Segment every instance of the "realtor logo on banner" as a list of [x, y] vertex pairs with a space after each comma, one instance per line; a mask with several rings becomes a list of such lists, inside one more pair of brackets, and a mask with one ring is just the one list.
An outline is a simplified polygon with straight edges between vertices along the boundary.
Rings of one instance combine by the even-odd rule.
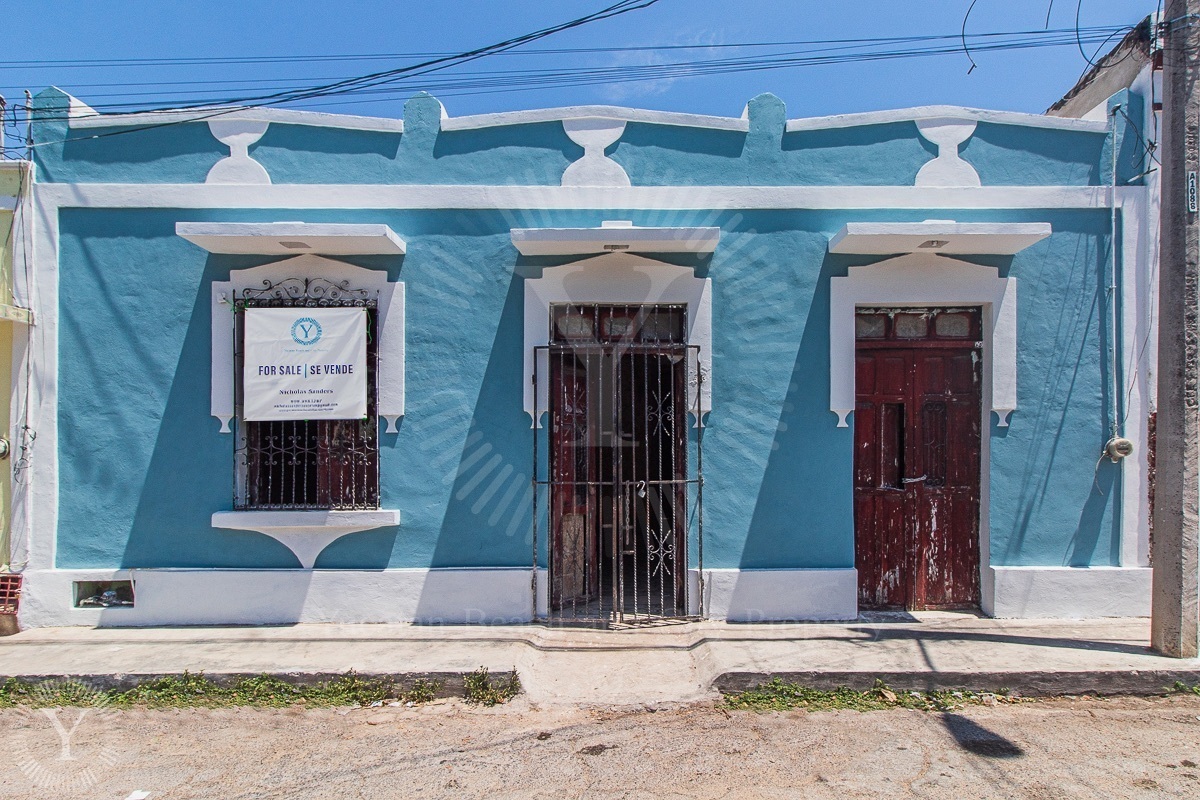
[[290, 308], [246, 308], [244, 331], [243, 414], [246, 421], [346, 419], [361, 419], [367, 415], [366, 335], [367, 309], [360, 307], [294, 307]]

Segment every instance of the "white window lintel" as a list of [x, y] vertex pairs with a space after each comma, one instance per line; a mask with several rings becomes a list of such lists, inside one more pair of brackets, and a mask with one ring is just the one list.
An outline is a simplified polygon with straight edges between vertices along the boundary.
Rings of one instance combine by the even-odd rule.
[[976, 305], [984, 307], [984, 354], [985, 386], [990, 384], [990, 393], [982, 400], [997, 416], [997, 426], [1006, 427], [1011, 413], [1017, 408], [1017, 279], [999, 277], [998, 270], [932, 254], [910, 254], [869, 265], [849, 268], [847, 276], [831, 278], [830, 321], [830, 410], [838, 415], [838, 427], [848, 427], [847, 418], [856, 406], [855, 367], [855, 308], [862, 306], [902, 307], [907, 306]]
[[[542, 278], [525, 280], [524, 321], [524, 409], [532, 418], [534, 427], [540, 427], [542, 415], [549, 409], [547, 350], [536, 350], [549, 344], [550, 308], [553, 303], [645, 304], [687, 304], [687, 344], [698, 347], [698, 365], [688, 367], [688, 407], [698, 425], [703, 425], [705, 415], [712, 409], [712, 304], [711, 279], [696, 277], [692, 268], [674, 265], [629, 253], [610, 253], [580, 260], [567, 265], [544, 268]], [[543, 378], [537, 385], [536, 398], [532, 378], [535, 372]]]
[[213, 282], [211, 289], [211, 415], [221, 420], [221, 433], [230, 433], [229, 423], [235, 414], [234, 399], [235, 370], [233, 345], [234, 331], [233, 301], [241, 291], [292, 278], [322, 278], [352, 287], [377, 292], [378, 371], [377, 378], [378, 414], [387, 421], [387, 433], [397, 432], [396, 421], [404, 414], [405, 382], [405, 286], [403, 282], [390, 282], [385, 271], [358, 267], [344, 262], [313, 255], [303, 255], [248, 269], [231, 271], [230, 280]]

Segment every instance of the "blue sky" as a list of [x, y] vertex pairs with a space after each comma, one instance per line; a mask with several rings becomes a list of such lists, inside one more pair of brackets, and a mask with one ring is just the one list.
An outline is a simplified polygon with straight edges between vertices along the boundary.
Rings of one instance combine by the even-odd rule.
[[[785, 53], [828, 54], [830, 45], [782, 45], [753, 49], [732, 44], [945, 35], [938, 45], [954, 51], [971, 0], [660, 0], [655, 6], [547, 38], [532, 47], [575, 52], [495, 55], [438, 77], [442, 87], [432, 89], [452, 115], [552, 106], [600, 103], [736, 116], [750, 97], [769, 90], [785, 100], [790, 118], [941, 103], [1039, 113], [1069, 89], [1088, 65], [1074, 42], [1077, 2], [1081, 29], [1133, 24], [1158, 8], [1158, 0], [977, 0], [968, 20], [968, 34], [1043, 30], [1062, 29], [1063, 46], [1022, 50], [974, 51], [975, 70], [961, 48], [946, 55], [615, 83], [539, 86], [514, 91], [512, 71], [647, 67], [674, 62]], [[35, 0], [22, 5], [19, 21], [9, 15], [10, 47], [0, 61], [0, 95], [19, 100], [20, 90], [57, 85], [98, 108], [112, 111], [117, 103], [177, 105], [187, 101], [237, 98], [359, 75], [411, 63], [414, 53], [461, 52], [597, 10], [614, 0], [562, 0], [552, 3], [505, 0], [443, 0], [390, 2], [291, 0], [171, 2], [144, 0]], [[376, 95], [319, 99], [290, 106], [375, 116], [401, 116], [404, 99], [435, 79], [425, 78]], [[45, 64], [33, 62], [146, 59], [239, 59], [286, 56], [287, 61], [244, 63]], [[579, 48], [664, 47], [689, 49], [579, 52]], [[445, 81], [456, 76], [477, 85], [468, 89], [445, 88]], [[1099, 46], [1084, 44], [1089, 56]], [[479, 80], [494, 84], [481, 91]]]

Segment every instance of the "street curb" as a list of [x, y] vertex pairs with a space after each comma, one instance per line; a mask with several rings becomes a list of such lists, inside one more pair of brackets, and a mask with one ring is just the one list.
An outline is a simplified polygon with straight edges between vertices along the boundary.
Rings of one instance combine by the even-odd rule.
[[712, 684], [723, 693], [733, 693], [755, 688], [773, 679], [819, 690], [849, 689], [864, 690], [872, 688], [878, 680], [897, 690], [908, 691], [960, 690], [979, 691], [995, 691], [1003, 689], [1026, 696], [1101, 695], [1124, 695], [1147, 696], [1168, 693], [1178, 681], [1191, 686], [1200, 685], [1200, 670], [1124, 670], [1063, 672], [1041, 671], [969, 672], [847, 672], [827, 671], [789, 672], [728, 672], [717, 677]]

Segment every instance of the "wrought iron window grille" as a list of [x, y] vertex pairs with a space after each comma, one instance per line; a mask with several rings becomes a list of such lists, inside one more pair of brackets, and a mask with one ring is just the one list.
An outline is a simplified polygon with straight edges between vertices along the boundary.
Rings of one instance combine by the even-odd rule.
[[[234, 509], [239, 510], [367, 510], [379, 508], [379, 439], [377, 405], [378, 350], [376, 332], [379, 293], [318, 277], [294, 277], [240, 290], [234, 298], [235, 328], [235, 442]], [[367, 309], [367, 416], [358, 420], [247, 421], [243, 419], [243, 387], [245, 311], [252, 308], [285, 308], [290, 307], [362, 307]]]

